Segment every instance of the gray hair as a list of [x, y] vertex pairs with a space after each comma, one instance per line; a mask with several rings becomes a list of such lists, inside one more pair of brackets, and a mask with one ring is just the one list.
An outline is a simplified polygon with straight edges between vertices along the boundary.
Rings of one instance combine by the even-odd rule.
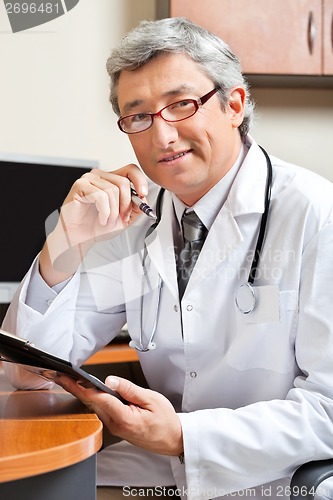
[[227, 106], [230, 89], [241, 84], [246, 90], [245, 112], [243, 122], [239, 127], [240, 135], [244, 139], [249, 130], [254, 112], [254, 104], [250, 96], [247, 82], [242, 74], [239, 60], [231, 51], [227, 44], [221, 39], [212, 33], [184, 18], [167, 18], [156, 21], [142, 21], [139, 26], [132, 30], [123, 38], [118, 47], [113, 50], [107, 62], [107, 70], [111, 79], [110, 92], [110, 101], [116, 114], [120, 116], [118, 101], [118, 83], [121, 70], [135, 70], [156, 56], [163, 53], [184, 53], [200, 66], [204, 72], [220, 90], [218, 94], [222, 104], [222, 110]]

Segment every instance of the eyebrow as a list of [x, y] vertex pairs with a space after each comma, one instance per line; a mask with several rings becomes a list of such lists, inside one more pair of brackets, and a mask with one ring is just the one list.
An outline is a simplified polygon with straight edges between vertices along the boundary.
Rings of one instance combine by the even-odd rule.
[[[168, 97], [172, 96], [177, 97], [182, 95], [186, 93], [192, 93], [196, 94], [198, 91], [195, 87], [187, 84], [182, 84], [182, 85], [174, 89], [167, 91], [161, 95], [164, 97]], [[124, 110], [124, 114], [128, 114], [132, 112], [135, 108], [143, 104], [144, 104], [145, 101], [140, 99], [136, 99], [134, 100], [129, 102], [125, 104], [123, 110]]]

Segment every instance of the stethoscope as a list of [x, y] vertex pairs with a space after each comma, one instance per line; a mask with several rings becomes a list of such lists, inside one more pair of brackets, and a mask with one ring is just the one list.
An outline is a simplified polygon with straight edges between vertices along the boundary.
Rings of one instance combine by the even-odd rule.
[[159, 274], [158, 281], [157, 300], [151, 333], [148, 343], [145, 346], [143, 342], [143, 324], [144, 320], [143, 315], [144, 305], [145, 283], [152, 289], [149, 278], [146, 265], [146, 261], [148, 254], [146, 240], [151, 233], [156, 229], [161, 219], [161, 213], [162, 201], [165, 189], [161, 188], [158, 194], [156, 204], [156, 222], [148, 228], [144, 240], [144, 247], [141, 266], [142, 266], [141, 286], [140, 305], [140, 328], [139, 343], [133, 340], [129, 341], [129, 347], [133, 348], [140, 352], [144, 352], [151, 351], [156, 349], [156, 344], [154, 341], [156, 331], [161, 299], [161, 295], [163, 284], [163, 282]]
[[271, 197], [272, 175], [272, 166], [271, 161], [266, 151], [260, 146], [259, 146], [266, 158], [267, 170], [266, 186], [265, 190], [264, 211], [262, 215], [256, 246], [252, 263], [247, 282], [242, 284], [236, 289], [235, 296], [235, 303], [239, 311], [244, 314], [249, 314], [255, 309], [257, 300], [254, 284], [259, 266], [259, 262], [266, 231]]
[[[256, 246], [252, 263], [247, 282], [241, 284], [235, 291], [235, 303], [239, 311], [243, 314], [249, 314], [256, 308], [257, 298], [254, 284], [258, 270], [261, 254], [266, 232], [271, 198], [272, 174], [272, 166], [271, 161], [266, 151], [260, 146], [259, 146], [266, 158], [267, 169], [267, 173], [265, 190], [264, 211], [262, 215], [260, 225]], [[146, 260], [148, 253], [146, 244], [145, 242], [142, 260], [141, 295], [140, 302], [140, 329], [139, 342], [132, 340], [129, 342], [129, 346], [141, 352], [151, 351], [156, 349], [156, 344], [154, 340], [160, 308], [161, 296], [163, 283], [159, 275], [159, 282], [157, 288], [157, 300], [151, 333], [148, 343], [144, 346], [143, 337], [143, 323], [144, 295], [145, 283], [149, 283], [149, 279], [146, 266]], [[157, 217], [156, 221], [148, 230], [145, 236], [145, 240], [157, 227], [161, 219], [161, 213], [162, 201], [165, 189], [161, 188], [158, 195], [156, 205], [156, 213]]]

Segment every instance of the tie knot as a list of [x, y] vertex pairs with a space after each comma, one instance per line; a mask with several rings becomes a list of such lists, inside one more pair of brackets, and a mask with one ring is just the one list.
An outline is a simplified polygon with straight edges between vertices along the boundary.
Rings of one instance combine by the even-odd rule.
[[197, 215], [194, 211], [188, 212], [185, 211], [182, 217], [182, 223], [184, 239], [187, 241], [192, 242], [199, 240], [203, 240], [206, 236], [207, 230], [206, 228]]

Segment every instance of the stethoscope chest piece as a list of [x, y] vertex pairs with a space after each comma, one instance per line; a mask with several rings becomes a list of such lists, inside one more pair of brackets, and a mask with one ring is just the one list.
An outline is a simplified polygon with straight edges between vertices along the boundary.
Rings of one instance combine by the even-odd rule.
[[238, 288], [235, 293], [235, 302], [238, 309], [242, 314], [247, 314], [253, 311], [255, 307], [256, 303], [256, 296], [254, 287], [249, 283], [242, 283]]

